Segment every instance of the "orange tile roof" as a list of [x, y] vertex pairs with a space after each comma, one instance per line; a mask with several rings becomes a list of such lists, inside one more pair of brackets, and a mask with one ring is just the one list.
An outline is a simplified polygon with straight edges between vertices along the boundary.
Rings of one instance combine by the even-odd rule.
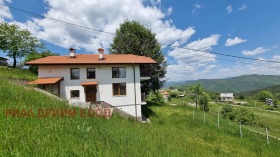
[[56, 78], [40, 78], [33, 81], [27, 83], [28, 85], [35, 84], [53, 84], [57, 83], [57, 82], [62, 80], [63, 78], [64, 77], [60, 77]]
[[76, 53], [75, 58], [71, 58], [68, 56], [50, 56], [35, 60], [26, 63], [26, 65], [48, 65], [67, 64], [133, 64], [131, 63], [138, 64], [157, 64], [154, 60], [149, 57], [135, 55], [129, 54], [104, 54], [104, 58], [103, 60], [99, 60], [99, 55], [97, 54], [77, 54]]
[[96, 85], [99, 83], [97, 82], [82, 82], [81, 85], [83, 86]]
[[169, 93], [165, 91], [160, 94], [164, 95], [169, 95]]

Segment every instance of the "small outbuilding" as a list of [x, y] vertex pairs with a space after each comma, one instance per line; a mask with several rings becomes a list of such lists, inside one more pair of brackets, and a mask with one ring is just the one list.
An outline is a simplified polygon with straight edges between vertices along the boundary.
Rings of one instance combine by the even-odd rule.
[[7, 60], [9, 59], [2, 57], [0, 57], [0, 66], [7, 66], [8, 64]]

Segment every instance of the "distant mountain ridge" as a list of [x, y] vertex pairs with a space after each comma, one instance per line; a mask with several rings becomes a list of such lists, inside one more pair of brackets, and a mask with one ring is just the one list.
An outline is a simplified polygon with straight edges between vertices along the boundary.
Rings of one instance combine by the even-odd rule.
[[221, 93], [222, 92], [240, 93], [243, 92], [256, 90], [276, 85], [280, 85], [280, 75], [259, 75], [253, 74], [255, 75], [244, 75], [236, 77], [232, 77], [225, 79], [203, 79], [186, 81], [176, 82], [170, 82], [165, 85], [165, 87], [171, 87], [169, 86], [180, 87], [185, 87], [194, 84], [200, 84], [207, 90]]

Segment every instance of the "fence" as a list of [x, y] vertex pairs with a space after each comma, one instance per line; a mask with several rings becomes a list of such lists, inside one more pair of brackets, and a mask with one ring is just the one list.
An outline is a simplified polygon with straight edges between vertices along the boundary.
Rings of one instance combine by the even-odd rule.
[[[274, 131], [273, 135], [270, 135], [273, 130], [273, 129], [268, 127], [268, 126], [263, 127], [262, 130], [256, 131], [254, 127], [253, 129], [251, 126], [244, 125], [239, 122], [240, 123], [233, 122], [227, 119], [225, 119], [222, 117], [220, 112], [218, 112], [210, 114], [206, 114], [205, 112], [197, 110], [193, 110], [192, 112], [192, 116], [191, 117], [194, 122], [199, 123], [202, 125], [208, 125], [216, 127], [219, 130], [226, 130], [231, 132], [237, 136], [238, 136], [241, 138], [245, 138], [251, 134], [253, 133], [259, 135], [263, 137], [264, 141], [265, 142], [269, 145], [270, 138], [271, 139], [275, 139], [279, 141], [280, 143], [280, 138], [275, 136], [275, 135], [279, 133], [275, 132]], [[279, 129], [274, 129], [277, 130]]]

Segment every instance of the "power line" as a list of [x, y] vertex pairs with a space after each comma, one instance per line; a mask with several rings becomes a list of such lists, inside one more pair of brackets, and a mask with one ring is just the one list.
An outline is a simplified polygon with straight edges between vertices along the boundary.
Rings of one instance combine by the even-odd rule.
[[[93, 31], [107, 34], [111, 35], [115, 35], [117, 34], [105, 31], [92, 28], [80, 25], [79, 25], [72, 23], [64, 21], [49, 17], [35, 13], [21, 9], [8, 5], [1, 3], [0, 4], [0, 5], [8, 7], [14, 10], [22, 12], [33, 15], [39, 17], [44, 18], [58, 22], [69, 25], [70, 26], [74, 26], [74, 28], [80, 28]], [[205, 53], [218, 55], [223, 56], [236, 58], [243, 59], [258, 61], [264, 62], [275, 63], [280, 63], [280, 62], [269, 60], [256, 59], [256, 58], [245, 57], [232, 55], [222, 53], [212, 52], [214, 51], [209, 51], [194, 49], [186, 47], [172, 46], [174, 45], [168, 44], [159, 43], [160, 45], [169, 46], [167, 47], [179, 48], [194, 51], [204, 52]], [[99, 35], [103, 35], [105, 34], [101, 34]], [[228, 61], [230, 61], [229, 59]]]
[[[222, 60], [230, 62], [240, 63], [243, 64], [252, 65], [260, 67], [265, 67], [277, 69], [280, 69], [280, 68], [276, 67], [268, 66], [264, 65], [254, 64], [248, 62], [244, 62], [232, 60], [226, 59], [215, 57], [208, 56], [196, 54], [194, 55], [204, 57], [218, 59], [218, 60]], [[183, 51], [179, 51], [177, 52], [181, 52]]]

